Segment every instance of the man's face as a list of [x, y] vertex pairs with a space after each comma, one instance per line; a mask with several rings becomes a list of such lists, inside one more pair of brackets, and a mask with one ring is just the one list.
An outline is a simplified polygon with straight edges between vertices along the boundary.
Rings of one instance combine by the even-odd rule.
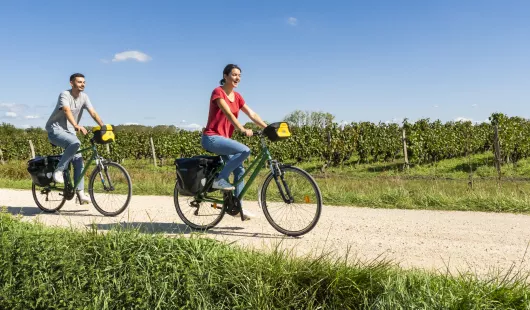
[[75, 80], [70, 82], [72, 87], [72, 89], [78, 90], [79, 91], [83, 91], [85, 87], [85, 79], [82, 77], [76, 77]]

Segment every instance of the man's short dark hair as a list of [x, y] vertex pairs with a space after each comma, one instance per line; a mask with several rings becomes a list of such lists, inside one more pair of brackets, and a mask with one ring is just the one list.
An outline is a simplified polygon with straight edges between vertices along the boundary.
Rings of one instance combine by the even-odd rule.
[[85, 76], [83, 74], [79, 73], [74, 73], [76, 74], [72, 74], [70, 77], [70, 82], [76, 81], [74, 80], [78, 77], [80, 77], [84, 78]]

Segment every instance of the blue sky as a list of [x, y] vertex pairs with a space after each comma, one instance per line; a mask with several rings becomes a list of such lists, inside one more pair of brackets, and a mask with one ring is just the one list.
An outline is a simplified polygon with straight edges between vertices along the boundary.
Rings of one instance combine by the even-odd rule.
[[[238, 89], [249, 105], [267, 121], [278, 121], [293, 110], [322, 111], [332, 113], [337, 121], [398, 121], [406, 117], [412, 120], [425, 117], [446, 121], [462, 118], [482, 121], [495, 111], [529, 118], [530, 72], [530, 1], [454, 0], [427, 1], [423, 0], [385, 1], [138, 1], [43, 1], [7, 0], [0, 3], [0, 122], [7, 122], [20, 126], [43, 126], [55, 105], [60, 92], [69, 88], [68, 76], [76, 71], [86, 75], [86, 91], [104, 122], [113, 124], [138, 123], [147, 125], [170, 124], [185, 127], [194, 124], [205, 125], [210, 95], [222, 77], [222, 68], [230, 62], [242, 67], [242, 81]], [[93, 121], [85, 114], [82, 124], [93, 125]], [[241, 116], [240, 121], [247, 122], [248, 118]]]

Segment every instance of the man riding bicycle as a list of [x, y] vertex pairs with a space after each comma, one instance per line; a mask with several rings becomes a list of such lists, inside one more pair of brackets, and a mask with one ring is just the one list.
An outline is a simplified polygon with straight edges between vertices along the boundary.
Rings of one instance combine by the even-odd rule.
[[[75, 73], [70, 76], [70, 81], [71, 89], [64, 91], [60, 94], [55, 108], [47, 121], [45, 128], [48, 133], [48, 138], [51, 143], [64, 149], [64, 152], [53, 175], [54, 181], [58, 183], [64, 183], [63, 171], [67, 169], [69, 162], [72, 161], [74, 169], [74, 178], [79, 179], [84, 167], [83, 159], [81, 154], [76, 154], [80, 147], [81, 143], [76, 135], [76, 131], [80, 131], [83, 135], [87, 135], [87, 130], [79, 124], [84, 108], [100, 126], [105, 126], [96, 111], [93, 107], [86, 93], [83, 93], [85, 86], [85, 78], [83, 74]], [[80, 204], [88, 204], [91, 200], [84, 194], [84, 178], [83, 177], [77, 187], [76, 191]]]

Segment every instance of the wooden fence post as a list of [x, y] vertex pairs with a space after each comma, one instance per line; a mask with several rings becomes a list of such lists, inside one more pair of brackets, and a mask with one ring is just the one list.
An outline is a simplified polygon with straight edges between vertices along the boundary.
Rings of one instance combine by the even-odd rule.
[[494, 129], [494, 144], [495, 162], [495, 166], [497, 170], [498, 174], [498, 184], [500, 187], [501, 173], [501, 165], [502, 161], [500, 144], [498, 130], [498, 126], [499, 125], [495, 124]]
[[31, 158], [30, 159], [36, 158], [35, 157], [35, 153], [33, 144], [31, 140], [29, 140], [29, 143], [31, 152], [30, 156], [31, 154]]
[[404, 127], [403, 126], [402, 133], [403, 151], [404, 156], [405, 166], [407, 170], [409, 169], [409, 165], [408, 156], [406, 140], [406, 132]]
[[157, 166], [157, 163], [155, 150], [153, 140], [151, 136], [150, 138], [150, 142], [152, 154], [155, 167]]
[[5, 164], [3, 156], [3, 153], [1, 149], [0, 150], [0, 162], [3, 166]]
[[106, 144], [106, 149], [108, 154], [110, 154], [110, 148], [109, 144]]

